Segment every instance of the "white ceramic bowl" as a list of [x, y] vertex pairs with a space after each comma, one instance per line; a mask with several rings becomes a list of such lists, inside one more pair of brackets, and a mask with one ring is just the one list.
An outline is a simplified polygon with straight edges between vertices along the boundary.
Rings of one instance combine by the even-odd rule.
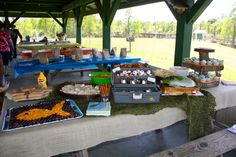
[[176, 72], [178, 74], [176, 75], [187, 77], [189, 69], [185, 67], [181, 66], [174, 66], [169, 68], [171, 69], [169, 70], [172, 70]]

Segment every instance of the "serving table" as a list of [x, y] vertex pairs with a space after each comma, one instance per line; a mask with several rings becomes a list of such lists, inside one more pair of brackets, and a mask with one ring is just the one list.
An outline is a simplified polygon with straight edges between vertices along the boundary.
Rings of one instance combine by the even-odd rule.
[[24, 60], [18, 59], [15, 64], [14, 66], [15, 76], [16, 77], [23, 75], [26, 73], [38, 72], [42, 71], [55, 70], [77, 69], [93, 68], [97, 68], [97, 66], [101, 67], [101, 65], [105, 65], [109, 64], [114, 65], [114, 64], [131, 63], [141, 61], [141, 59], [136, 57], [127, 57], [123, 58], [117, 57], [109, 57], [108, 59], [96, 58], [85, 59], [78, 61], [76, 61], [66, 57], [64, 60], [65, 61], [53, 60], [49, 60], [49, 64], [40, 64], [38, 60]]
[[17, 46], [18, 49], [25, 50], [39, 50], [57, 48], [67, 48], [80, 47], [80, 44], [78, 43], [59, 43], [51, 44], [47, 44], [43, 43], [45, 44], [21, 44]]
[[[15, 156], [16, 153], [18, 157], [24, 157], [28, 156], [33, 157], [46, 157], [63, 153], [81, 150], [94, 146], [103, 142], [109, 141], [136, 135], [149, 131], [163, 128], [185, 119], [187, 118], [186, 113], [181, 109], [174, 107], [167, 107], [153, 114], [145, 115], [118, 114], [110, 117], [84, 117], [80, 119], [69, 120], [67, 121], [23, 129], [16, 130], [11, 132], [0, 132], [0, 156], [3, 157]], [[236, 99], [233, 95], [236, 91], [236, 86], [226, 86], [220, 85], [220, 86], [208, 89], [216, 98], [216, 109], [222, 109], [235, 105]], [[6, 99], [3, 108], [5, 110], [12, 107], [24, 105], [36, 102], [20, 102], [16, 103]], [[2, 121], [3, 115], [2, 113], [0, 125], [2, 126]]]
[[[70, 56], [72, 51], [71, 49], [74, 48], [79, 48], [80, 46], [80, 44], [76, 43], [36, 43], [34, 44], [19, 44], [17, 47], [20, 52], [23, 59], [29, 59], [35, 56], [36, 54], [41, 53], [46, 53], [48, 57], [52, 57], [54, 53], [58, 50], [59, 50], [61, 54], [66, 56]], [[91, 49], [90, 50], [91, 52]]]

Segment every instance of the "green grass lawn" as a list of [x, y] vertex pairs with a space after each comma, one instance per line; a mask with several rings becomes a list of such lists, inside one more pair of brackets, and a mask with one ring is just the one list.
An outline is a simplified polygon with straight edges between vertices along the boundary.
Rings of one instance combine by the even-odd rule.
[[[142, 58], [144, 60], [148, 61], [149, 64], [163, 68], [168, 69], [174, 64], [175, 41], [175, 39], [167, 39], [145, 38], [136, 38], [134, 43], [132, 41], [132, 50], [129, 54], [130, 56], [134, 56]], [[223, 59], [224, 61], [225, 68], [222, 72], [222, 79], [232, 81], [236, 81], [236, 49], [231, 48], [214, 43], [194, 41], [192, 41], [191, 53], [191, 57], [194, 56], [198, 57], [198, 52], [194, 52], [194, 48], [199, 47], [204, 47], [211, 48], [215, 49], [215, 53], [210, 53], [211, 58]], [[86, 47], [93, 47], [102, 50], [102, 38], [82, 38], [82, 45]], [[112, 38], [112, 47], [117, 47], [118, 52], [121, 47], [125, 47], [129, 50], [129, 44], [125, 38]]]

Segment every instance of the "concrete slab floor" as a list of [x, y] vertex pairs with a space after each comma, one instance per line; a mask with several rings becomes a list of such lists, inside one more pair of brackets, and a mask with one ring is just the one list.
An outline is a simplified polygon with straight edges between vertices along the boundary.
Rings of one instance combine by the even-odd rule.
[[169, 148], [172, 148], [185, 143], [189, 141], [187, 135], [187, 126], [184, 122], [180, 122], [173, 125], [160, 130], [153, 131], [149, 132], [136, 136], [122, 139], [114, 141], [104, 143], [92, 148], [88, 149], [88, 151], [89, 157], [141, 157], [148, 156], [152, 154], [156, 153]]

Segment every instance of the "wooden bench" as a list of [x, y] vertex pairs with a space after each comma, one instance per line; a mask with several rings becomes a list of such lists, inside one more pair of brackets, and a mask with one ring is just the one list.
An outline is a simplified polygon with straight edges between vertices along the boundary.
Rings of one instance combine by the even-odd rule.
[[204, 137], [198, 139], [187, 143], [172, 149], [169, 149], [152, 155], [149, 157], [215, 157], [223, 154], [236, 148], [236, 134], [234, 134], [230, 132], [226, 129], [219, 131]]

